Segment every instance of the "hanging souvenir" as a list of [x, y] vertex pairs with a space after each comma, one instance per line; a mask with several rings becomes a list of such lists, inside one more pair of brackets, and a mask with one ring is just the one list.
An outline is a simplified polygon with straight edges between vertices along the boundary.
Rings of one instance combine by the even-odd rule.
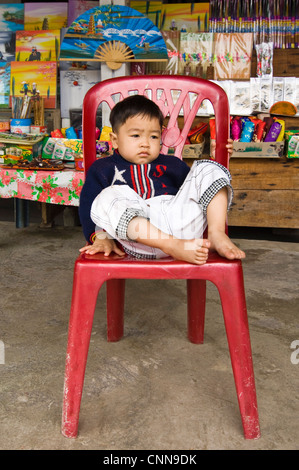
[[168, 61], [167, 49], [161, 32], [148, 18], [141, 13], [129, 7], [118, 5], [103, 5], [84, 12], [70, 26], [67, 31], [61, 44], [60, 57], [60, 61], [92, 61], [105, 62], [110, 68], [115, 70], [121, 67], [122, 63], [127, 62]]

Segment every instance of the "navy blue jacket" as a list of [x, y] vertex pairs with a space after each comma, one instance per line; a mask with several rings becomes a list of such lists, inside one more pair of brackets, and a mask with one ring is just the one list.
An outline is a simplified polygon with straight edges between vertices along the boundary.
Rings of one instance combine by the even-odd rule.
[[95, 225], [90, 216], [91, 205], [96, 196], [105, 188], [115, 184], [126, 184], [144, 199], [166, 194], [175, 195], [185, 179], [190, 169], [186, 163], [174, 156], [160, 154], [153, 162], [146, 164], [134, 164], [122, 158], [120, 154], [115, 151], [113, 155], [98, 159], [92, 164], [87, 173], [86, 179], [80, 195], [79, 214], [85, 238], [89, 243], [95, 231]]

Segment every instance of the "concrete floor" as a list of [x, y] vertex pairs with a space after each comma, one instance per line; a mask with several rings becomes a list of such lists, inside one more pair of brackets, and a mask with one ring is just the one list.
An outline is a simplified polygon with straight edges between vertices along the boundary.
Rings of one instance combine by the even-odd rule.
[[36, 222], [23, 229], [16, 229], [12, 221], [1, 220], [0, 225], [1, 274], [0, 339], [6, 356], [0, 365], [0, 449], [102, 450], [133, 450], [270, 449], [299, 449], [298, 430], [299, 343], [296, 350], [291, 348], [292, 341], [299, 340], [298, 302], [299, 298], [298, 284], [299, 246], [297, 237], [288, 242], [237, 238], [236, 243], [245, 250], [244, 272], [262, 438], [254, 441], [244, 440], [218, 293], [211, 283], [208, 288], [205, 341], [204, 345], [193, 345], [186, 339], [186, 298], [184, 281], [128, 281], [125, 312], [125, 336], [121, 342], [106, 343], [105, 304], [104, 290], [100, 293], [96, 311], [82, 401], [78, 439], [70, 440], [61, 435], [60, 430], [64, 368], [74, 260], [83, 241], [80, 227], [57, 227], [42, 230]]

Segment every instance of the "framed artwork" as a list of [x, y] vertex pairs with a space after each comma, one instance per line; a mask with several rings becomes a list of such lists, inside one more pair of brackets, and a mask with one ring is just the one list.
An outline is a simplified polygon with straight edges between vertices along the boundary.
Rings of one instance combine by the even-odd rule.
[[15, 39], [16, 33], [12, 31], [0, 31], [0, 61], [3, 62], [10, 62], [14, 60], [15, 60]]
[[24, 29], [24, 4], [2, 3], [0, 5], [0, 31], [15, 31]]
[[44, 98], [44, 108], [56, 108], [57, 82], [57, 61], [45, 62], [42, 61], [22, 62], [15, 61], [11, 63], [11, 69], [10, 92], [11, 97], [23, 97], [28, 96], [33, 97], [38, 95]]
[[0, 62], [0, 108], [9, 108], [10, 86], [10, 62]]
[[162, 4], [162, 18], [160, 26], [162, 30], [176, 30], [184, 32], [200, 32], [209, 31], [209, 2], [203, 3], [194, 2], [190, 3], [166, 4]]
[[61, 118], [68, 118], [70, 117], [69, 113], [70, 109], [82, 109], [83, 100], [86, 93], [90, 88], [101, 80], [101, 73], [100, 69], [96, 70], [83, 70], [72, 68], [72, 69], [60, 71], [60, 87], [63, 91], [60, 97]]
[[84, 12], [96, 7], [99, 5], [99, 0], [68, 0], [68, 15], [67, 26], [71, 25], [73, 21], [75, 21], [77, 17], [84, 13]]
[[139, 0], [134, 0], [130, 2], [130, 7], [138, 11], [149, 18], [153, 23], [156, 26], [160, 29], [161, 22], [162, 16], [161, 14], [162, 10], [162, 6], [163, 2], [161, 1], [153, 1], [143, 0], [137, 1]]
[[53, 61], [58, 60], [60, 44], [60, 30], [36, 30], [32, 31], [25, 30], [16, 32], [16, 61]]
[[24, 29], [29, 31], [38, 30], [51, 30], [60, 29], [67, 26], [67, 20], [68, 2], [57, 2], [27, 3], [27, 1], [24, 5]]

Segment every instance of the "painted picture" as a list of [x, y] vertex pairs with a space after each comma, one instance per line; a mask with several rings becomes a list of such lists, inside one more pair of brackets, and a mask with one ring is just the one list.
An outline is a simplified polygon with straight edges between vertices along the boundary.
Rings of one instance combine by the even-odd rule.
[[88, 61], [93, 60], [106, 63], [110, 68], [115, 69], [119, 68], [123, 62], [146, 61], [167, 61], [168, 59], [166, 46], [160, 30], [146, 17], [139, 12], [128, 7], [117, 5], [104, 5], [90, 10], [84, 13], [73, 22], [65, 35], [61, 45], [60, 56], [60, 60]]
[[60, 44], [60, 30], [40, 30], [30, 31], [25, 30], [16, 32], [16, 61], [53, 61], [58, 60]]
[[143, 1], [134, 0], [130, 2], [130, 7], [138, 11], [144, 15], [152, 21], [154, 25], [158, 27], [160, 29], [162, 14], [161, 16], [162, 8], [162, 1], [149, 1], [145, 0]]
[[11, 97], [24, 97], [28, 95], [31, 97], [35, 97], [40, 96], [44, 98], [44, 108], [56, 108], [57, 78], [57, 62], [52, 61], [50, 62], [37, 61], [27, 62], [29, 61], [21, 62], [15, 61], [11, 63], [11, 69], [10, 92]]
[[55, 3], [49, 2], [43, 2], [41, 3], [25, 3], [24, 14], [24, 29], [29, 31], [38, 30], [51, 30], [60, 29], [67, 26], [67, 14], [68, 6], [67, 2], [59, 2]]
[[203, 3], [192, 2], [192, 3], [163, 4], [162, 9], [162, 19], [160, 28], [163, 30], [177, 30], [183, 32], [202, 32], [209, 31], [209, 2]]
[[63, 91], [60, 97], [61, 118], [69, 118], [70, 114], [69, 113], [70, 109], [81, 109], [82, 107], [84, 97], [86, 93], [92, 86], [101, 81], [101, 73], [100, 69], [96, 70], [83, 70], [72, 68], [72, 69], [60, 71], [60, 87]]
[[74, 21], [81, 15], [85, 12], [89, 10], [98, 6], [99, 6], [99, 0], [68, 0], [68, 20], [67, 24], [69, 27], [72, 23]]
[[10, 62], [14, 60], [15, 60], [15, 39], [16, 33], [12, 31], [0, 31], [0, 61], [3, 62]]
[[24, 4], [16, 4], [10, 3], [6, 4], [0, 4], [0, 31], [15, 31], [24, 29]]
[[9, 107], [10, 87], [10, 62], [0, 62], [0, 108], [7, 108]]

